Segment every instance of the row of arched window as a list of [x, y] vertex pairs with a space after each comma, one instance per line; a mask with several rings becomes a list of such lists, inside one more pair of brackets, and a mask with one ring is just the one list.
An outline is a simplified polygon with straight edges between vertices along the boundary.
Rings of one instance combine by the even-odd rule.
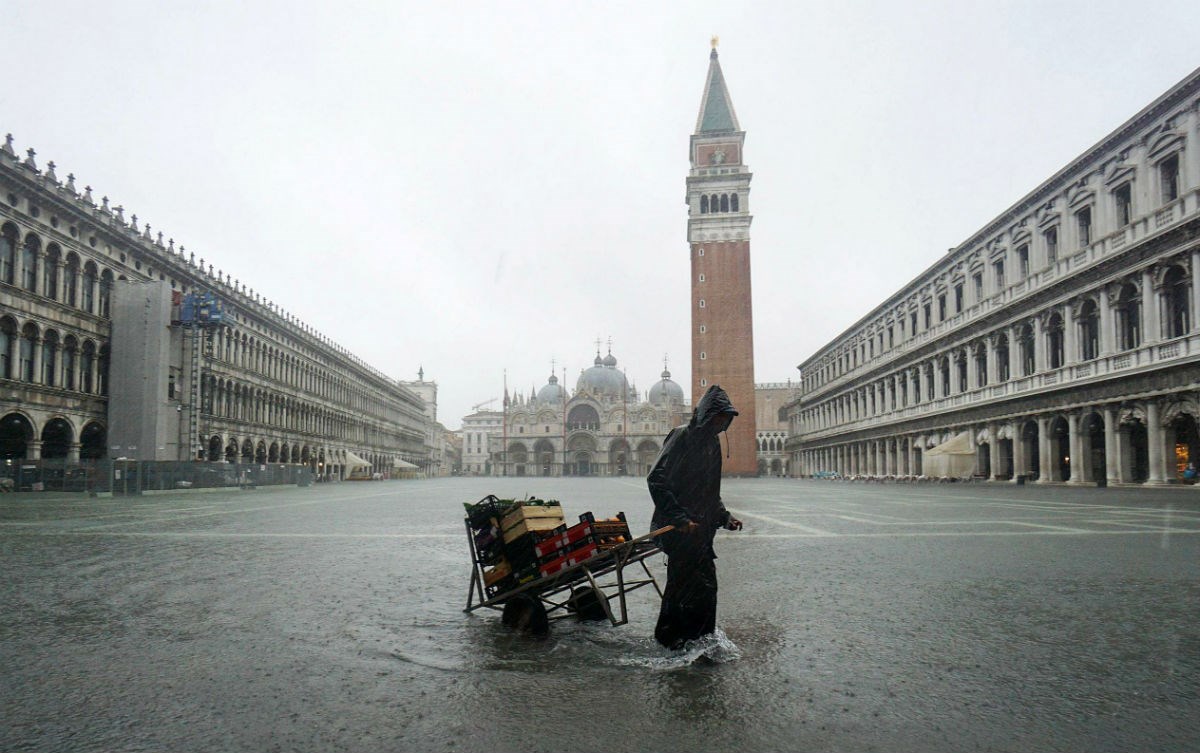
[[769, 453], [782, 452], [784, 449], [785, 439], [781, 437], [773, 436], [769, 437], [758, 437], [758, 452]]
[[0, 283], [17, 286], [31, 293], [75, 307], [87, 313], [107, 317], [110, 313], [110, 302], [115, 274], [110, 270], [101, 268], [92, 260], [82, 261], [76, 253], [70, 251], [64, 255], [60, 246], [53, 242], [43, 246], [41, 239], [34, 232], [27, 233], [22, 241], [18, 228], [12, 223], [5, 223], [0, 229]]
[[[6, 222], [0, 229], [0, 282], [19, 287], [31, 293], [75, 307], [87, 313], [110, 317], [112, 291], [115, 281], [125, 278], [89, 259], [83, 260], [73, 251], [65, 253], [56, 242], [45, 244], [35, 232], [27, 232], [22, 239], [20, 229], [12, 222]], [[218, 331], [213, 336], [217, 340], [214, 354], [233, 365], [260, 373], [355, 411], [398, 420], [403, 409], [392, 402], [352, 387], [349, 380], [335, 376], [331, 369], [320, 367], [241, 333]], [[11, 355], [15, 365], [12, 373], [20, 373], [19, 348], [14, 348]], [[54, 382], [44, 381], [40, 370], [37, 381], [57, 386], [65, 383], [66, 377], [57, 377]], [[420, 406], [408, 406], [408, 413], [419, 416]], [[57, 347], [52, 337], [43, 344], [49, 350]]]
[[1159, 135], [1158, 155], [1141, 168], [1141, 177], [1129, 167], [1115, 168], [1103, 186], [1077, 186], [1059, 199], [1066, 210], [1054, 209], [1055, 200], [1047, 203], [1041, 211], [1021, 220], [1018, 226], [1037, 225], [1039, 231], [1021, 230], [1010, 240], [1011, 250], [999, 243], [977, 251], [976, 262], [967, 262], [965, 271], [956, 259], [952, 266], [877, 321], [866, 326], [854, 346], [828, 358], [804, 378], [809, 389], [817, 387], [859, 367], [903, 341], [921, 333], [1018, 283], [1095, 243], [1099, 237], [1113, 234], [1114, 249], [1128, 242], [1122, 232], [1140, 216], [1154, 213], [1155, 231], [1176, 217], [1172, 204], [1181, 200], [1184, 183], [1180, 147], [1183, 139], [1167, 130]]
[[1121, 354], [1154, 339], [1170, 340], [1188, 335], [1195, 327], [1191, 314], [1193, 294], [1190, 275], [1183, 262], [1175, 262], [1128, 278], [1107, 289], [1089, 291], [1068, 302], [1043, 311], [1029, 319], [939, 355], [804, 411], [802, 427], [819, 430], [1000, 383], [1095, 360], [1105, 353]]
[[[350, 411], [398, 421], [405, 407], [397, 400], [388, 401], [382, 394], [374, 393], [353, 386], [349, 379], [334, 374], [333, 370], [258, 339], [252, 335], [232, 329], [222, 329], [210, 334], [214, 339], [212, 350], [214, 357], [239, 370], [255, 373], [342, 406]], [[410, 415], [419, 414], [418, 406], [408, 406]]]
[[108, 388], [109, 349], [107, 345], [99, 345], [89, 337], [81, 338], [69, 333], [64, 335], [54, 328], [41, 329], [33, 322], [19, 323], [11, 316], [0, 317], [0, 378], [91, 394], [106, 395]]
[[392, 425], [387, 422], [365, 423], [363, 418], [319, 404], [252, 386], [235, 380], [209, 376], [202, 386], [201, 402], [205, 413], [214, 417], [265, 425], [280, 429], [341, 439], [351, 442], [372, 445], [394, 446], [401, 443], [402, 437], [392, 429], [383, 428]]
[[701, 195], [700, 204], [700, 210], [701, 214], [733, 212], [739, 212], [739, 197], [737, 193], [730, 194], [710, 194]]

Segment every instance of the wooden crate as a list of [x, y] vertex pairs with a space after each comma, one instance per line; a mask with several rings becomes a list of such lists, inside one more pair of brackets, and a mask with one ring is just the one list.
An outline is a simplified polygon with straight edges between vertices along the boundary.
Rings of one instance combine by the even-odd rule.
[[501, 524], [504, 542], [508, 543], [527, 533], [552, 531], [565, 523], [561, 506], [557, 505], [523, 505], [509, 512], [504, 518]]
[[506, 559], [501, 559], [497, 565], [489, 569], [484, 571], [484, 585], [490, 587], [498, 581], [511, 574], [511, 567]]

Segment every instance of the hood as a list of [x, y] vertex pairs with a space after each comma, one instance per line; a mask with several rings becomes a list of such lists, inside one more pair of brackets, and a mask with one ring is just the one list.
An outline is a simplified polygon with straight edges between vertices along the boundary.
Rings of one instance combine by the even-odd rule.
[[726, 392], [718, 385], [711, 385], [695, 407], [689, 426], [694, 429], [706, 426], [717, 415], [723, 413], [729, 413], [735, 416], [740, 414], [734, 408]]

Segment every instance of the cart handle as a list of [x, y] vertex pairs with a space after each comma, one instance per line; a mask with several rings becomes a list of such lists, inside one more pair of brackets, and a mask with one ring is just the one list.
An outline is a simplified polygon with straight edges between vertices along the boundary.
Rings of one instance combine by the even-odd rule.
[[653, 538], [671, 531], [675, 529], [673, 525], [668, 525], [663, 527], [656, 530], [650, 532], [645, 538]]

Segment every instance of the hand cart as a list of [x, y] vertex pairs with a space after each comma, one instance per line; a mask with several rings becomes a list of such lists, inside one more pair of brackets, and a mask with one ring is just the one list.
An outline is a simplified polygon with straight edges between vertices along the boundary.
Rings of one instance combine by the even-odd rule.
[[[653, 539], [673, 529], [668, 526], [597, 552], [587, 559], [514, 587], [489, 593], [492, 589], [485, 590], [485, 566], [480, 559], [470, 521], [466, 525], [473, 566], [465, 612], [469, 613], [481, 608], [502, 611], [506, 602], [520, 595], [535, 598], [544, 606], [548, 621], [574, 617], [576, 591], [581, 588], [591, 589], [610, 624], [617, 626], [628, 623], [626, 594], [644, 586], [652, 585], [661, 599], [663, 592], [644, 560], [662, 551]], [[632, 578], [625, 577], [624, 568], [638, 564], [643, 571]], [[611, 602], [615, 599], [618, 607], [615, 611]]]

